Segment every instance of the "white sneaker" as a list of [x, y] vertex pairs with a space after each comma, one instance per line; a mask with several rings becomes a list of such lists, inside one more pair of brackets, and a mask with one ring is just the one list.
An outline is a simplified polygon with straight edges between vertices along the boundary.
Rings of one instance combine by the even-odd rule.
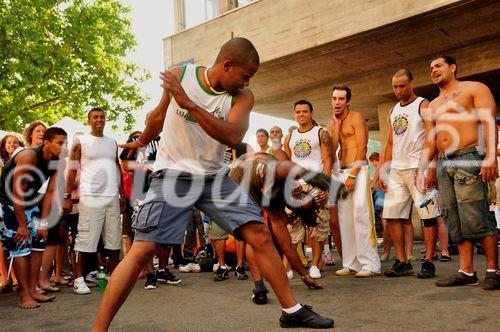
[[201, 272], [201, 268], [199, 264], [195, 263], [188, 263], [188, 264], [180, 266], [179, 269], [180, 272], [187, 273], [191, 272], [196, 273]]
[[213, 266], [213, 272], [216, 272], [217, 271], [219, 267], [219, 263], [215, 263]]
[[89, 272], [85, 277], [85, 283], [86, 283], [88, 287], [96, 287], [98, 283], [97, 276], [98, 271], [91, 271], [93, 272]]
[[294, 275], [293, 270], [291, 269], [287, 271], [287, 276], [289, 280], [293, 279]]
[[74, 284], [73, 289], [75, 294], [81, 295], [90, 294], [91, 292], [86, 283], [85, 282], [83, 277], [79, 277], [74, 280]]
[[309, 271], [309, 275], [314, 279], [318, 279], [321, 278], [321, 274], [319, 268], [317, 266], [313, 265], [312, 265]]

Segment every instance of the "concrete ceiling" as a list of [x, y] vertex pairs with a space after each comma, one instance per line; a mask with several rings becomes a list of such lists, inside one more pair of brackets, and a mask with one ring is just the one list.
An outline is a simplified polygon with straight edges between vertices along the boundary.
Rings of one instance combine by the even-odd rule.
[[[377, 111], [377, 104], [393, 100], [390, 82], [391, 72], [416, 60], [422, 64], [429, 61], [431, 56], [438, 53], [470, 47], [500, 37], [500, 25], [498, 21], [500, 14], [500, 1], [466, 1], [376, 29], [369, 32], [356, 35], [271, 61], [262, 63], [258, 73], [250, 83], [256, 97], [255, 111], [284, 118], [290, 118], [293, 102], [300, 98], [306, 98], [311, 100], [321, 115], [319, 120], [329, 118], [330, 106], [329, 90], [334, 84], [347, 83], [357, 87], [353, 91], [352, 108], [361, 111], [365, 115], [372, 130], [376, 130], [378, 122]], [[428, 76], [416, 79], [416, 86], [425, 87], [423, 93], [428, 94], [432, 89]], [[384, 72], [383, 81], [374, 81], [375, 73]], [[498, 87], [498, 79], [494, 79], [492, 75], [486, 75], [492, 84]], [[384, 85], [384, 88], [368, 89], [369, 85]], [[374, 94], [373, 91], [385, 92]]]

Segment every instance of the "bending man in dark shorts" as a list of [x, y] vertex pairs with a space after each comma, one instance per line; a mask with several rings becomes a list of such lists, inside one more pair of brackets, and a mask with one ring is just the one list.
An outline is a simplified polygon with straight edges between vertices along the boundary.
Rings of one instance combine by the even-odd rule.
[[[296, 245], [293, 244], [287, 225], [291, 220], [285, 210], [286, 206], [293, 212], [292, 216], [297, 216], [309, 226], [314, 227], [316, 224], [318, 209], [326, 203], [331, 181], [330, 177], [323, 174], [309, 171], [290, 161], [280, 161], [268, 153], [250, 153], [242, 156], [231, 165], [230, 178], [244, 188], [257, 203], [261, 205], [272, 223], [268, 225], [272, 234], [278, 242], [281, 249], [294, 269], [299, 273], [303, 282], [310, 288], [320, 289], [324, 286], [309, 276], [307, 271], [303, 266], [298, 255]], [[247, 257], [255, 284], [254, 294], [252, 298], [256, 304], [267, 304], [267, 290], [264, 285], [259, 269], [254, 263], [253, 254], [250, 248], [247, 252]], [[290, 181], [290, 194], [292, 189], [297, 200], [286, 199], [285, 180]], [[298, 180], [303, 178], [310, 185], [311, 189], [308, 193], [303, 192]]]
[[223, 45], [212, 67], [189, 65], [174, 68], [162, 73], [164, 91], [160, 103], [150, 116], [146, 127], [139, 139], [127, 147], [136, 148], [145, 145], [162, 131], [162, 135], [151, 183], [145, 201], [138, 213], [133, 225], [136, 231], [135, 241], [128, 254], [112, 274], [93, 327], [94, 332], [107, 330], [113, 318], [134, 286], [138, 274], [153, 255], [159, 243], [182, 243], [187, 222], [193, 206], [215, 218], [222, 228], [243, 240], [252, 247], [260, 269], [271, 285], [283, 309], [279, 322], [282, 327], [305, 327], [328, 328], [333, 327], [333, 320], [325, 318], [312, 311], [310, 307], [300, 305], [294, 298], [283, 266], [274, 246], [268, 229], [263, 223], [260, 207], [229, 178], [223, 163], [226, 146], [236, 146], [240, 144], [248, 128], [249, 116], [254, 104], [253, 93], [247, 88], [250, 79], [257, 72], [260, 62], [258, 54], [251, 42], [243, 38], [234, 38]]

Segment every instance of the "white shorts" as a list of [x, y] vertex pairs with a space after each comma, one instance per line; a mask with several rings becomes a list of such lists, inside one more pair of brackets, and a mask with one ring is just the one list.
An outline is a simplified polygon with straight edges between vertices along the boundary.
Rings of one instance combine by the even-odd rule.
[[420, 208], [420, 202], [425, 200], [425, 195], [417, 191], [416, 184], [416, 169], [410, 169], [400, 170], [392, 169], [389, 178], [388, 190], [385, 196], [382, 219], [410, 219], [412, 205], [413, 203], [421, 219], [432, 219], [440, 216], [439, 208], [436, 195], [429, 197], [431, 201], [426, 207]]
[[120, 205], [118, 196], [104, 196], [84, 195], [80, 197], [79, 209], [78, 232], [75, 243], [75, 251], [91, 253], [97, 252], [97, 249], [100, 238], [102, 237], [105, 249], [112, 250], [120, 250], [121, 246], [121, 230]]

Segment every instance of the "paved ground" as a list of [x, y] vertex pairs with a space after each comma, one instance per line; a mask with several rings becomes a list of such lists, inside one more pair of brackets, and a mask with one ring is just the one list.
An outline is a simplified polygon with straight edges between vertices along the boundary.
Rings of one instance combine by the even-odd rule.
[[[320, 291], [309, 291], [296, 277], [292, 282], [293, 290], [301, 302], [312, 305], [316, 311], [334, 318], [337, 331], [497, 331], [500, 324], [500, 291], [483, 291], [479, 286], [445, 289], [434, 287], [434, 280], [419, 280], [415, 277], [392, 279], [381, 277], [362, 279], [335, 276], [334, 271], [340, 267], [326, 267], [322, 281], [327, 288]], [[264, 306], [254, 305], [249, 298], [253, 284], [250, 280], [244, 281], [235, 280], [233, 273], [228, 281], [214, 283], [211, 273], [183, 274], [176, 272], [184, 280], [181, 286], [162, 286], [155, 290], [145, 291], [140, 280], [110, 328], [116, 331], [281, 331], [278, 324], [280, 307], [274, 295], [270, 294], [271, 303]], [[16, 308], [17, 300], [15, 294], [0, 296], [0, 331], [60, 331], [89, 330], [97, 311], [101, 294], [95, 288], [91, 295], [77, 296], [68, 288], [60, 292], [56, 302], [43, 305], [34, 311], [26, 311]], [[450, 263], [437, 263], [438, 274], [443, 277], [456, 269], [457, 259], [455, 255]], [[485, 261], [483, 256], [475, 256], [480, 277], [484, 278]], [[393, 263], [383, 263], [383, 270]], [[415, 263], [413, 267], [419, 268], [421, 263]]]

